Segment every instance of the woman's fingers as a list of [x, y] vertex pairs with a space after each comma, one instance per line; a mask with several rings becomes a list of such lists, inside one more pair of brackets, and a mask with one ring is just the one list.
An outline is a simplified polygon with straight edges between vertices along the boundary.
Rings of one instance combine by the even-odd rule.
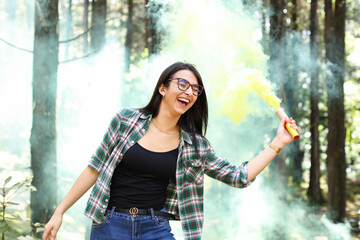
[[291, 127], [295, 129], [297, 131], [298, 131], [298, 127], [295, 120], [292, 120], [291, 123]]
[[296, 125], [296, 121], [291, 117], [290, 116], [288, 123], [289, 121], [291, 125], [290, 126], [296, 130], [298, 133], [298, 126]]
[[50, 236], [51, 234], [51, 236], [50, 240], [55, 240], [57, 232], [57, 230], [53, 229], [51, 232]]
[[53, 215], [53, 216], [50, 220], [45, 226], [44, 229], [45, 229], [42, 240], [55, 240], [57, 233], [61, 225], [62, 219], [62, 217], [57, 215]]
[[55, 240], [57, 232], [58, 231], [54, 229], [53, 226], [49, 227], [45, 226], [45, 229], [42, 240]]
[[45, 230], [43, 234], [42, 240], [48, 240], [49, 239], [49, 235], [52, 228], [53, 227], [49, 227], [48, 223], [47, 226], [46, 224], [44, 228]]

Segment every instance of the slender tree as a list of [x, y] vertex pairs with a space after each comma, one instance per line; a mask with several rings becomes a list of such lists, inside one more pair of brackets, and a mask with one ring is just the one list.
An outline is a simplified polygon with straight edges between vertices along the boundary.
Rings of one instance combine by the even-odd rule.
[[[66, 9], [66, 7], [64, 7], [66, 10], [66, 17], [65, 34], [65, 39], [69, 39], [72, 35], [72, 24], [73, 20], [72, 13], [72, 0], [68, 0], [68, 4]], [[65, 45], [64, 58], [67, 59], [69, 58], [69, 49], [70, 43], [66, 43]]]
[[311, 31], [310, 40], [310, 62], [311, 60], [310, 69], [311, 82], [310, 87], [310, 100], [311, 114], [310, 121], [311, 143], [311, 156], [310, 179], [309, 187], [307, 193], [310, 201], [316, 204], [320, 204], [324, 201], [322, 194], [320, 186], [320, 154], [319, 131], [319, 125], [320, 121], [319, 110], [319, 75], [318, 56], [319, 58], [318, 49], [318, 15], [317, 17], [318, 0], [311, 0], [310, 19], [310, 33]]
[[83, 53], [86, 54], [88, 53], [88, 34], [87, 32], [89, 27], [89, 23], [88, 19], [89, 15], [89, 0], [84, 0], [83, 7], [83, 29], [84, 33], [83, 38]]
[[327, 138], [328, 142], [327, 157], [328, 183], [328, 205], [330, 216], [335, 222], [340, 222], [344, 220], [345, 216], [346, 192], [346, 170], [345, 147], [345, 124], [344, 120], [345, 116], [344, 107], [344, 91], [343, 87], [344, 81], [345, 41], [345, 24], [346, 0], [335, 0], [335, 10], [333, 13], [332, 0], [325, 0], [325, 36], [326, 56], [327, 76], [326, 74], [328, 100], [327, 104], [328, 108], [328, 134]]
[[[284, 57], [284, 17], [283, 12], [284, 4], [283, 0], [271, 0], [270, 5], [273, 13], [270, 17], [270, 21], [269, 44], [269, 54], [270, 56], [268, 64], [269, 66], [270, 80], [275, 83], [279, 86], [278, 96], [286, 101], [286, 97], [284, 85]], [[283, 151], [279, 156], [278, 154], [277, 160], [272, 162], [270, 165], [270, 169], [273, 171], [272, 176], [281, 176], [276, 178], [278, 187], [286, 187], [286, 175], [285, 152]]]
[[[286, 39], [283, 41], [286, 43], [285, 48], [285, 54], [286, 64], [284, 64], [284, 69], [283, 71], [287, 74], [284, 74], [287, 78], [284, 84], [286, 99], [285, 105], [288, 115], [292, 117], [297, 120], [299, 120], [299, 110], [297, 107], [298, 103], [298, 99], [299, 79], [299, 74], [300, 68], [298, 59], [299, 53], [297, 49], [300, 44], [298, 34], [298, 13], [300, 12], [298, 8], [297, 0], [291, 0], [291, 7], [289, 7], [288, 12], [290, 15], [289, 19], [291, 19], [290, 24], [287, 29]], [[300, 141], [294, 141], [288, 149], [288, 156], [291, 162], [293, 183], [297, 186], [299, 186], [302, 180], [302, 164], [304, 153], [300, 148]]]
[[268, 36], [266, 26], [266, 22], [268, 17], [267, 13], [268, 5], [267, 0], [262, 0], [261, 3], [261, 25], [262, 37], [261, 42], [263, 49], [263, 50], [266, 54], [268, 51]]
[[282, 72], [284, 64], [283, 61], [284, 51], [283, 53], [284, 35], [284, 18], [283, 9], [284, 5], [283, 0], [271, 0], [270, 3], [273, 13], [270, 17], [270, 38], [269, 42], [270, 46], [269, 51], [270, 56], [269, 63], [270, 68], [269, 68], [271, 80], [276, 83], [280, 86], [279, 93], [281, 97], [285, 97], [284, 90], [284, 80]]
[[[279, 86], [278, 95], [286, 104], [287, 100], [285, 82], [287, 74], [285, 64], [285, 52], [286, 46], [284, 42], [284, 32], [285, 28], [284, 23], [284, 0], [270, 0], [270, 6], [272, 9], [270, 19], [269, 46], [269, 53], [270, 57], [268, 63], [270, 80]], [[274, 162], [273, 160], [270, 164], [270, 175], [272, 186], [276, 187], [280, 199], [286, 202], [286, 191], [288, 178], [287, 173], [286, 159], [287, 151], [281, 151]], [[277, 227], [271, 230], [271, 236], [277, 239], [287, 239], [287, 229]]]
[[59, 40], [58, 27], [58, 0], [37, 0], [35, 6], [35, 31], [34, 42], [33, 65], [33, 118], [30, 141], [31, 145], [31, 167], [34, 177], [32, 183], [37, 190], [31, 193], [31, 201], [30, 205], [32, 210], [31, 219], [32, 223], [38, 222], [45, 223], [49, 220], [57, 204], [57, 175], [56, 152], [56, 101], [57, 81], [58, 59], [58, 44]]
[[162, 3], [153, 1], [145, 0], [145, 6], [147, 14], [146, 23], [146, 37], [147, 47], [150, 55], [154, 54], [159, 52], [160, 48], [160, 38], [161, 34], [159, 30], [157, 25], [158, 19], [158, 13], [162, 7]]
[[125, 45], [124, 64], [124, 72], [127, 73], [130, 71], [130, 67], [131, 59], [130, 61], [132, 44], [133, 26], [133, 0], [128, 0], [128, 15], [126, 25], [127, 33], [126, 31]]
[[[294, 163], [294, 175], [293, 180], [295, 184], [299, 185], [303, 179], [303, 173], [302, 164], [304, 156], [304, 151], [300, 147], [300, 141], [296, 141], [292, 144]], [[296, 49], [299, 43], [299, 39], [298, 35], [299, 29], [298, 19], [299, 5], [296, 0], [292, 0], [293, 9], [292, 14], [292, 32], [294, 36], [292, 40], [292, 45], [293, 49]], [[291, 76], [293, 80], [293, 85], [297, 90], [299, 87], [299, 67], [300, 67], [297, 54], [293, 52], [292, 57], [292, 66]], [[294, 100], [290, 108], [294, 110], [291, 113], [294, 119], [299, 119], [299, 109], [297, 108], [299, 96], [298, 97], [297, 91], [294, 91], [294, 97], [298, 101]]]
[[91, 47], [93, 51], [100, 51], [103, 46], [105, 42], [106, 36], [106, 9], [107, 4], [106, 0], [92, 0], [91, 4], [92, 8], [92, 13], [91, 18], [92, 24], [92, 28], [90, 32], [91, 42]]

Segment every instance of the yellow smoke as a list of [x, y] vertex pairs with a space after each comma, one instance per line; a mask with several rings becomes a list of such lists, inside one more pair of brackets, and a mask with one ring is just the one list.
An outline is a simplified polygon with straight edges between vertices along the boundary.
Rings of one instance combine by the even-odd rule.
[[266, 79], [260, 71], [259, 71], [254, 70], [250, 71], [248, 75], [245, 76], [245, 79], [249, 82], [250, 86], [250, 87], [259, 97], [267, 102], [269, 106], [273, 108], [275, 110], [279, 108], [281, 100], [274, 94], [273, 88], [272, 86]]
[[230, 80], [227, 82], [227, 86], [225, 88], [222, 92], [221, 111], [224, 115], [229, 117], [235, 124], [238, 124], [245, 119], [247, 115], [255, 113], [256, 108], [253, 103], [249, 102], [249, 98], [251, 94], [256, 94], [260, 98], [264, 100], [269, 106], [275, 110], [280, 107], [280, 100], [274, 93], [274, 89], [272, 85], [268, 82], [264, 76], [261, 71], [252, 69], [245, 69], [229, 76]]

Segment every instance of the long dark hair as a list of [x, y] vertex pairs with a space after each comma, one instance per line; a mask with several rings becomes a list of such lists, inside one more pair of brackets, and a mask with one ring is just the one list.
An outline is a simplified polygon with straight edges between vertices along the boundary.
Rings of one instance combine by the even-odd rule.
[[[179, 120], [179, 126], [186, 131], [192, 134], [197, 133], [205, 137], [208, 121], [208, 107], [205, 88], [192, 107], [181, 116]], [[159, 78], [150, 101], [145, 107], [139, 110], [145, 114], [152, 114], [153, 118], [158, 115], [160, 104], [162, 100], [162, 96], [159, 92], [159, 88], [163, 83], [165, 87], [169, 87], [170, 82], [166, 80], [170, 78], [177, 72], [180, 70], [188, 70], [192, 72], [195, 76], [197, 80], [200, 85], [204, 86], [201, 77], [199, 73], [193, 64], [186, 63], [180, 62], [176, 62], [168, 67], [164, 70]]]

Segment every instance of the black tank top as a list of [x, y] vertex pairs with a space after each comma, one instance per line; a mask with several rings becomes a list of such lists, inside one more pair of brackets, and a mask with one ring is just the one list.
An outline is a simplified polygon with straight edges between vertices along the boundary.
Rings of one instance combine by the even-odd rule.
[[166, 190], [170, 179], [174, 179], [175, 177], [178, 149], [166, 152], [153, 152], [146, 149], [136, 143], [125, 153], [122, 160], [115, 169], [114, 172], [111, 183], [110, 192], [110, 199], [108, 209], [110, 209], [114, 206], [117, 208], [129, 208], [133, 207], [142, 208], [154, 208], [156, 211], [162, 209], [166, 200]]

